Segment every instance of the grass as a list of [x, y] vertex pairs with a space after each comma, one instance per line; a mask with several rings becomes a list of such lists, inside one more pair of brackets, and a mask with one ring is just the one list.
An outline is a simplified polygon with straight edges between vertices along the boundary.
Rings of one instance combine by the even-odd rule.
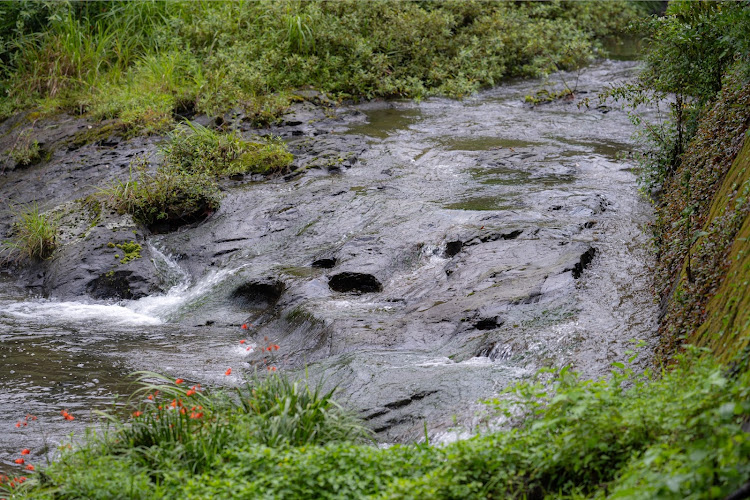
[[509, 414], [516, 427], [446, 445], [411, 444], [380, 448], [366, 443], [369, 434], [331, 399], [331, 393], [277, 376], [252, 380], [235, 393], [211, 393], [152, 374], [140, 374], [147, 384], [133, 396], [134, 406], [127, 417], [110, 417], [110, 431], [90, 438], [15, 490], [16, 498], [414, 498], [640, 498], [681, 499], [723, 498], [742, 484], [750, 473], [750, 436], [740, 428], [750, 414], [750, 376], [746, 373], [729, 374], [701, 350], [692, 350], [677, 359], [674, 368], [658, 377], [636, 373], [617, 363], [608, 379], [584, 382], [568, 369], [540, 374], [540, 379], [511, 387], [503, 398], [488, 403], [496, 412]]
[[292, 89], [308, 85], [338, 97], [421, 97], [438, 94], [459, 98], [513, 76], [539, 76], [555, 69], [576, 67], [598, 53], [598, 39], [618, 31], [642, 12], [633, 2], [510, 3], [506, 2], [279, 2], [112, 2], [0, 4], [0, 89], [7, 97], [0, 105], [0, 115], [7, 116], [26, 107], [91, 114], [95, 118], [119, 118], [132, 133], [165, 131], [175, 110], [187, 105], [199, 112], [216, 115], [239, 107], [256, 126], [275, 122], [288, 106]]
[[217, 176], [250, 173], [269, 174], [280, 173], [288, 169], [292, 162], [293, 156], [282, 141], [267, 140], [265, 143], [245, 141], [234, 131], [227, 133], [220, 133], [199, 125], [188, 122], [183, 126], [179, 127], [172, 132], [163, 150], [165, 162], [187, 173], [204, 173]]
[[103, 198], [121, 213], [129, 213], [138, 221], [156, 232], [170, 231], [182, 225], [200, 221], [219, 208], [221, 196], [217, 181], [219, 177], [251, 173], [267, 175], [282, 173], [290, 167], [293, 157], [283, 142], [271, 139], [260, 142], [245, 141], [235, 132], [224, 133], [211, 130], [203, 126], [187, 122], [170, 134], [162, 150], [163, 162], [153, 173], [144, 160], [139, 160], [131, 166], [131, 174], [127, 180], [116, 181], [101, 191]]
[[38, 162], [42, 159], [42, 151], [37, 140], [32, 140], [23, 134], [9, 151], [8, 154], [15, 164], [16, 167], [24, 167], [29, 166]]
[[6, 253], [6, 258], [20, 260], [44, 260], [51, 257], [56, 247], [58, 228], [55, 219], [49, 215], [40, 212], [38, 205], [32, 204], [31, 206], [15, 214], [16, 220], [12, 227], [11, 238], [2, 243], [3, 249]]
[[134, 166], [138, 177], [133, 178], [131, 166], [131, 176], [125, 181], [117, 181], [101, 191], [102, 196], [121, 213], [129, 213], [139, 222], [158, 232], [167, 231], [182, 225], [200, 221], [219, 207], [221, 195], [213, 177], [203, 172], [188, 173], [171, 166], [161, 166], [153, 173], [149, 173], [148, 164], [142, 160]]

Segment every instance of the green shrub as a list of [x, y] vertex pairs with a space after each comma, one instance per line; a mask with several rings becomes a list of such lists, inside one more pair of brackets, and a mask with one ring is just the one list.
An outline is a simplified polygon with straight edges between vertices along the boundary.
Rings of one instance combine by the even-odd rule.
[[12, 227], [11, 238], [4, 241], [2, 245], [9, 257], [32, 259], [49, 259], [56, 248], [58, 228], [57, 223], [51, 216], [40, 213], [38, 205], [34, 204], [28, 208], [16, 214], [16, 221]]
[[218, 187], [212, 177], [202, 172], [188, 173], [173, 167], [161, 167], [154, 173], [149, 173], [147, 164], [142, 163], [136, 167], [137, 178], [130, 177], [127, 181], [118, 181], [102, 191], [115, 208], [122, 213], [129, 213], [138, 221], [148, 226], [153, 230], [168, 230], [184, 224], [200, 221], [219, 207], [220, 195]]
[[113, 416], [117, 428], [106, 436], [65, 454], [23, 492], [30, 498], [105, 498], [118, 495], [133, 498], [479, 498], [638, 498], [687, 499], [722, 498], [742, 485], [750, 473], [750, 435], [741, 429], [750, 414], [750, 373], [730, 374], [702, 351], [691, 350], [659, 378], [637, 373], [618, 363], [609, 378], [596, 381], [582, 381], [569, 369], [542, 372], [539, 379], [509, 388], [503, 399], [488, 403], [502, 413], [506, 411], [517, 427], [437, 447], [424, 444], [378, 447], [351, 442], [367, 436], [340, 418], [321, 418], [322, 413], [338, 413], [338, 406], [325, 403], [328, 393], [275, 378], [253, 382], [231, 397], [227, 394], [192, 393], [164, 379], [137, 392], [133, 400], [140, 401], [157, 389], [160, 393], [126, 422]]
[[438, 93], [458, 98], [512, 76], [541, 75], [557, 67], [569, 68], [591, 59], [597, 48], [596, 40], [622, 28], [640, 12], [629, 2], [353, 2], [125, 2], [119, 1], [28, 4], [26, 8], [0, 6], [8, 15], [0, 23], [0, 60], [2, 68], [0, 87], [8, 91], [0, 110], [5, 116], [17, 108], [44, 103], [43, 108], [94, 112], [95, 116], [118, 116], [137, 123], [150, 116], [137, 117], [151, 108], [163, 117], [164, 106], [174, 108], [185, 99], [195, 103], [197, 112], [220, 114], [234, 107], [244, 108], [253, 123], [264, 124], [277, 120], [289, 102], [286, 91], [307, 85], [339, 96], [386, 96], [421, 97]]
[[244, 141], [237, 132], [221, 133], [187, 122], [186, 126], [177, 128], [170, 136], [169, 140], [163, 151], [167, 163], [186, 172], [214, 175], [228, 175], [240, 173], [256, 173], [271, 174], [281, 172], [288, 168], [294, 158], [283, 142], [270, 140], [264, 143]]

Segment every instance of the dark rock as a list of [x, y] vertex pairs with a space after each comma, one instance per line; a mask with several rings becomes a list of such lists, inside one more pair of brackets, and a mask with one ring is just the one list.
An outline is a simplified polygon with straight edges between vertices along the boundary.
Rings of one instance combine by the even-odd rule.
[[332, 276], [329, 280], [329, 287], [333, 290], [339, 292], [348, 292], [373, 293], [382, 291], [382, 285], [373, 275], [365, 273], [349, 272], [343, 272]]
[[337, 259], [333, 257], [329, 257], [327, 258], [321, 258], [316, 260], [312, 262], [312, 267], [327, 269], [331, 269], [331, 268], [335, 267], [336, 263], [337, 263]]
[[135, 299], [161, 291], [161, 280], [153, 264], [150, 249], [145, 243], [145, 235], [129, 216], [106, 213], [89, 213], [91, 209], [73, 202], [60, 209], [66, 212], [61, 218], [60, 247], [46, 265], [44, 284], [45, 294], [58, 298], [74, 298], [87, 294], [98, 299]]
[[495, 317], [489, 317], [480, 319], [474, 323], [474, 328], [478, 330], [491, 330], [496, 328], [504, 324], [504, 320], [501, 317], [497, 316]]
[[266, 309], [275, 305], [280, 299], [286, 288], [283, 282], [270, 279], [266, 281], [255, 281], [249, 282], [240, 286], [231, 294], [236, 306], [252, 309]]
[[579, 279], [582, 274], [583, 270], [587, 268], [592, 261], [598, 251], [595, 247], [591, 247], [583, 253], [580, 257], [579, 261], [574, 265], [572, 269], [565, 269], [565, 271], [571, 271], [574, 278]]

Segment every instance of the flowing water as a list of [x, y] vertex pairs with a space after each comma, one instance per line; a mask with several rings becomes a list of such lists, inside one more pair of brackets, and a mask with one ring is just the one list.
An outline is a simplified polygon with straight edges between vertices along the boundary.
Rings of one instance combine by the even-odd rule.
[[[20, 448], [33, 448], [32, 462], [41, 463], [43, 443], [55, 444], [94, 420], [93, 410], [110, 408], [132, 389], [128, 373], [149, 369], [211, 386], [240, 384], [245, 374], [271, 367], [338, 386], [340, 399], [359, 411], [385, 442], [419, 438], [425, 421], [432, 436], [446, 440], [476, 430], [482, 419], [479, 401], [536, 372], [540, 367], [572, 364], [588, 378], [604, 375], [613, 362], [626, 359], [633, 339], [646, 340], [643, 362], [654, 339], [657, 310], [649, 291], [648, 223], [651, 209], [638, 193], [630, 155], [632, 128], [625, 113], [609, 106], [587, 109], [565, 100], [531, 107], [523, 99], [540, 88], [540, 81], [511, 82], [461, 101], [435, 98], [419, 102], [374, 102], [332, 110], [320, 121], [293, 120], [266, 132], [283, 135], [303, 163], [318, 166], [286, 180], [229, 184], [220, 210], [199, 226], [150, 238], [154, 269], [162, 276], [165, 293], [114, 303], [81, 297], [68, 300], [34, 297], [10, 275], [0, 280], [0, 470], [10, 471]], [[605, 61], [581, 73], [576, 97], [592, 96], [613, 82], [634, 76], [634, 63]], [[77, 418], [68, 422], [59, 415], [64, 408]], [[263, 347], [278, 343], [279, 351], [263, 351]], [[39, 418], [22, 426], [27, 413]]]

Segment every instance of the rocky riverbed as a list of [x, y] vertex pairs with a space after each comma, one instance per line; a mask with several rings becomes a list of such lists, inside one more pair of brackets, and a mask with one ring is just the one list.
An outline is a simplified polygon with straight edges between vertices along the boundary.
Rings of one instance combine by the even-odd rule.
[[[0, 194], [7, 207], [33, 203], [57, 214], [61, 227], [60, 248], [51, 260], [31, 265], [7, 265], [0, 279], [0, 427], [0, 461], [9, 464], [16, 450], [46, 441], [53, 443], [92, 420], [90, 410], [113, 405], [113, 394], [129, 392], [128, 373], [151, 369], [211, 386], [240, 384], [245, 374], [270, 368], [339, 386], [339, 399], [358, 411], [387, 443], [422, 437], [425, 423], [432, 437], [447, 439], [477, 430], [484, 423], [481, 401], [544, 367], [571, 364], [587, 378], [605, 374], [613, 362], [626, 360], [634, 338], [646, 341], [643, 363], [654, 340], [657, 310], [649, 290], [648, 224], [651, 207], [637, 192], [628, 115], [612, 106], [578, 107], [580, 100], [635, 74], [635, 63], [604, 61], [582, 72], [574, 97], [531, 106], [523, 98], [541, 88], [541, 81], [511, 82], [465, 100], [381, 101], [336, 106], [320, 94], [306, 90], [280, 125], [261, 130], [250, 128], [240, 111], [220, 117], [185, 116], [203, 125], [239, 129], [247, 139], [255, 135], [281, 136], [296, 157], [290, 174], [272, 179], [249, 176], [223, 180], [222, 207], [204, 220], [164, 234], [153, 234], [92, 198], [112, 181], [128, 179], [133, 159], [143, 156], [158, 164], [160, 137], [124, 139], [79, 116], [40, 120], [24, 114], [0, 124], [0, 149], [9, 149], [22, 131], [30, 128], [46, 153], [43, 162], [21, 169], [6, 158], [0, 178]], [[12, 234], [11, 215], [0, 217], [0, 235]], [[29, 413], [40, 417], [28, 427], [13, 427]], [[62, 408], [79, 417], [73, 423], [61, 419]]]

